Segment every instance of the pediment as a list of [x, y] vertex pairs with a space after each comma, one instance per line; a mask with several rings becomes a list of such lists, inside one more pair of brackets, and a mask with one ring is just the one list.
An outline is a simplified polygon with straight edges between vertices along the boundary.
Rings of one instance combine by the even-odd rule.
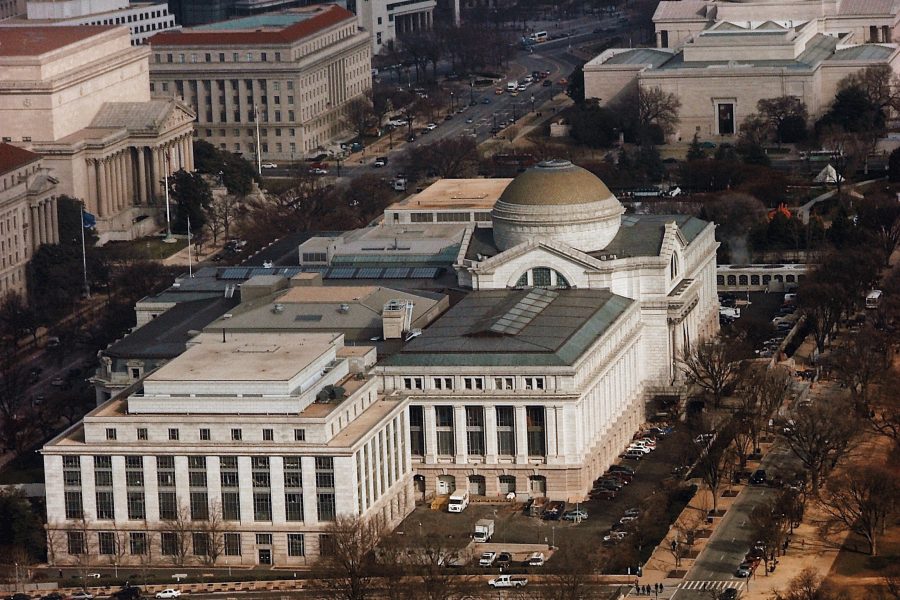
[[517, 245], [478, 264], [475, 269], [482, 273], [491, 272], [507, 265], [519, 262], [536, 263], [543, 262], [548, 255], [572, 264], [581, 268], [597, 269], [601, 266], [596, 259], [578, 250], [557, 242], [546, 240], [535, 240]]
[[187, 123], [193, 123], [195, 116], [191, 110], [180, 102], [174, 101], [171, 109], [160, 127], [160, 132], [166, 132], [180, 127]]

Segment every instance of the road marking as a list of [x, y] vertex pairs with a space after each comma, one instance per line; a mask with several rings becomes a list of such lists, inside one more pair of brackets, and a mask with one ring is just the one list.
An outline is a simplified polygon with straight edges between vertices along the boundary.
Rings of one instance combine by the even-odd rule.
[[700, 580], [698, 581], [689, 581], [683, 582], [678, 585], [678, 589], [691, 590], [722, 590], [731, 588], [738, 589], [743, 589], [746, 583], [739, 581], [718, 581]]

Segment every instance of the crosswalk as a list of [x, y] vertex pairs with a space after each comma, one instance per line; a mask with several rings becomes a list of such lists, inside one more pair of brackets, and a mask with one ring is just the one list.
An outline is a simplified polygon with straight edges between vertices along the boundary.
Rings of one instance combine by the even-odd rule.
[[714, 581], [698, 580], [696, 581], [685, 581], [679, 584], [677, 588], [684, 590], [722, 590], [732, 588], [739, 589], [743, 589], [746, 583], [739, 581]]

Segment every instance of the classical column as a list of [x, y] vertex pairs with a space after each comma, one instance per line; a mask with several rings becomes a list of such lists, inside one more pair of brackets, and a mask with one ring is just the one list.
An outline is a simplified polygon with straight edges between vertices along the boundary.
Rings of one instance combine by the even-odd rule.
[[117, 183], [117, 196], [116, 211], [117, 213], [124, 209], [126, 192], [124, 163], [123, 158], [123, 154], [121, 151], [116, 154], [115, 159]]
[[112, 171], [112, 165], [110, 157], [106, 157], [104, 160], [103, 167], [104, 178], [106, 183], [106, 192], [104, 203], [104, 208], [107, 219], [108, 218], [114, 215], [114, 196], [115, 192], [113, 184]]
[[135, 168], [132, 149], [128, 148], [125, 152], [124, 157], [126, 176], [127, 193], [126, 196], [127, 201], [125, 206], [130, 207], [136, 205], [136, 183]]
[[[455, 449], [455, 462], [459, 464], [466, 464], [468, 460], [467, 439], [467, 430], [465, 406], [453, 405], [454, 418], [453, 423], [454, 427]], [[458, 484], [457, 487], [464, 487]]]
[[436, 429], [435, 406], [428, 404], [423, 406], [424, 419], [425, 445], [425, 455], [424, 459], [426, 464], [432, 464], [436, 462], [437, 450], [436, 435], [437, 437]]
[[516, 448], [516, 464], [527, 464], [528, 460], [527, 431], [526, 406], [515, 406], [515, 426]]
[[97, 188], [97, 168], [95, 159], [86, 159], [87, 171], [87, 176], [88, 190], [87, 197], [85, 200], [85, 210], [94, 214], [97, 214], [97, 205], [99, 192]]
[[162, 178], [162, 174], [159, 156], [158, 148], [148, 148], [151, 155], [152, 165], [151, 185], [152, 197], [158, 197], [162, 191], [160, 187], [161, 185], [160, 181]]
[[101, 159], [97, 159], [95, 162], [95, 170], [97, 177], [97, 187], [98, 191], [97, 200], [97, 209], [99, 217], [104, 217], [108, 214], [105, 205], [107, 200], [108, 192], [107, 184], [105, 174], [105, 165]]
[[147, 205], [147, 182], [145, 149], [142, 147], [136, 147], [136, 156], [138, 171], [138, 195], [136, 202], [142, 205]]
[[39, 247], [41, 243], [40, 238], [40, 234], [38, 224], [38, 209], [37, 205], [30, 206], [32, 243], [33, 249], [36, 251]]
[[56, 197], [52, 197], [50, 200], [51, 228], [52, 243], [59, 244], [60, 239], [59, 236], [58, 209], [58, 202]]
[[46, 203], [42, 201], [38, 205], [38, 223], [40, 234], [41, 243], [45, 244], [49, 243], [47, 232]]
[[187, 134], [182, 137], [183, 154], [185, 166], [185, 169], [190, 172], [194, 170], [191, 164], [191, 147], [190, 138]]

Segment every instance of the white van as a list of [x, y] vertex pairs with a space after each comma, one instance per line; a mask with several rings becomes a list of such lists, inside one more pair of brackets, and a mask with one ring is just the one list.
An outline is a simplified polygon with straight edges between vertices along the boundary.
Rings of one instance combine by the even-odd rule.
[[508, 81], [507, 84], [507, 92], [513, 92], [517, 91], [518, 86], [517, 82], [513, 81]]
[[459, 513], [466, 509], [469, 503], [469, 495], [468, 491], [455, 491], [449, 498], [448, 512]]
[[878, 308], [881, 298], [883, 292], [880, 290], [871, 290], [867, 295], [865, 302], [865, 308], [870, 309]]
[[527, 566], [532, 567], [543, 566], [545, 561], [544, 553], [540, 552], [533, 552], [529, 557], [526, 562], [527, 562]]

